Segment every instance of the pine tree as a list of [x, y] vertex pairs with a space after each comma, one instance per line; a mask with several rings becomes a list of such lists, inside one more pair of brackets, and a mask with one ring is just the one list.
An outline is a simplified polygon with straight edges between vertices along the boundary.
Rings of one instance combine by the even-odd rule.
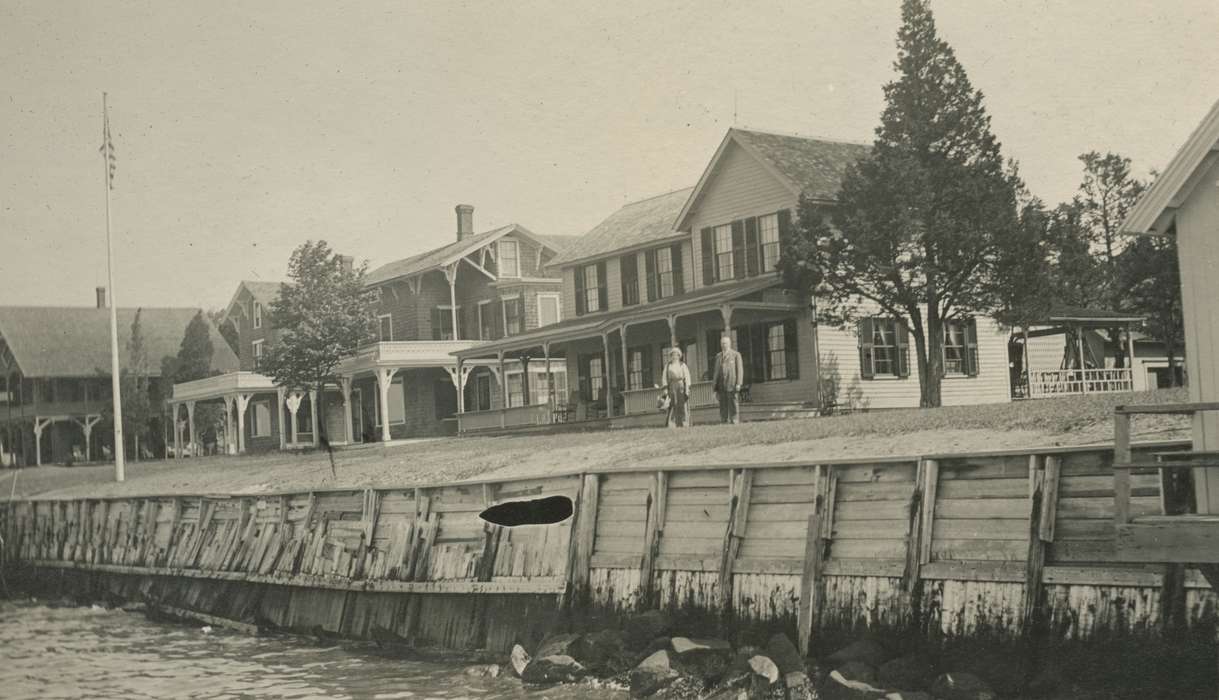
[[214, 346], [210, 336], [210, 323], [200, 310], [187, 325], [176, 359], [174, 383], [181, 383], [211, 376], [215, 373], [212, 368], [212, 361], [214, 353]]
[[780, 267], [787, 281], [815, 295], [824, 319], [841, 323], [878, 311], [899, 320], [914, 339], [923, 406], [939, 406], [943, 364], [944, 323], [1000, 307], [999, 289], [1005, 273], [1001, 244], [1010, 247], [1029, 231], [1020, 224], [1018, 195], [1022, 187], [1013, 167], [1004, 162], [980, 93], [973, 87], [950, 46], [938, 36], [934, 19], [925, 0], [904, 0], [898, 37], [897, 78], [884, 87], [886, 103], [870, 154], [846, 171], [837, 203], [831, 207], [806, 199], [801, 201], [799, 223], [784, 244]]
[[1123, 306], [1146, 317], [1144, 328], [1151, 336], [1164, 343], [1171, 386], [1177, 386], [1177, 351], [1184, 346], [1184, 326], [1179, 263], [1175, 237], [1145, 237], [1135, 238], [1118, 257], [1118, 284], [1123, 300]]

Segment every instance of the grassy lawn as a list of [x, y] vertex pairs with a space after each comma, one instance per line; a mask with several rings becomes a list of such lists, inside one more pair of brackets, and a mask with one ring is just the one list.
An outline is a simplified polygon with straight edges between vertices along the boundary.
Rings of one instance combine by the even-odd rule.
[[[1183, 389], [1139, 394], [1116, 394], [973, 406], [883, 411], [831, 417], [751, 423], [734, 426], [706, 425], [684, 430], [637, 429], [565, 434], [441, 439], [387, 447], [377, 445], [326, 452], [283, 453], [128, 464], [128, 480], [123, 484], [114, 484], [112, 466], [30, 468], [0, 473], [0, 498], [41, 494], [68, 496], [253, 493], [294, 489], [404, 486], [481, 477], [520, 477], [623, 466], [829, 460], [875, 456], [934, 454], [1096, 443], [1112, 440], [1112, 409], [1119, 404], [1184, 402]], [[1188, 421], [1180, 416], [1137, 418], [1135, 437], [1146, 440], [1188, 437]]]

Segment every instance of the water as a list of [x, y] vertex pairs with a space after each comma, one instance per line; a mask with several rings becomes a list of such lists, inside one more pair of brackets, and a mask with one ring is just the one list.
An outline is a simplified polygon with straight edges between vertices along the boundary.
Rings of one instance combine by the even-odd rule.
[[518, 680], [504, 676], [493, 679], [466, 676], [463, 664], [395, 658], [371, 644], [353, 643], [320, 646], [312, 640], [287, 636], [254, 637], [224, 630], [149, 621], [142, 613], [82, 607], [49, 607], [37, 601], [0, 601], [0, 696], [10, 700], [64, 698], [365, 698], [382, 700], [442, 698], [520, 698], [564, 700], [579, 698], [622, 699], [628, 694], [585, 685], [561, 686], [540, 690], [523, 687]]

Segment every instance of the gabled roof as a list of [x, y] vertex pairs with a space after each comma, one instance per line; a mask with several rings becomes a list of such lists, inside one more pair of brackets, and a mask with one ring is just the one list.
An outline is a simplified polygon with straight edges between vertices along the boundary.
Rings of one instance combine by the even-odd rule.
[[509, 234], [517, 235], [553, 250], [552, 242], [547, 242], [547, 237], [538, 236], [518, 224], [511, 224], [496, 229], [471, 235], [463, 239], [429, 251], [383, 265], [370, 272], [366, 277], [366, 284], [375, 285], [396, 279], [415, 276], [434, 270], [441, 269]]
[[[90, 307], [31, 307], [9, 306], [0, 308], [0, 334], [7, 343], [23, 374], [28, 377], [93, 377], [100, 372], [109, 373], [110, 363], [109, 309]], [[142, 308], [140, 319], [150, 376], [159, 376], [161, 359], [168, 354], [176, 357], [188, 323], [201, 310], [194, 308]], [[237, 370], [240, 364], [229, 346], [213, 327], [213, 369], [223, 372]], [[129, 367], [126, 344], [137, 309], [120, 307], [117, 311], [121, 368]]]
[[803, 195], [816, 200], [831, 202], [836, 200], [842, 179], [848, 166], [867, 154], [871, 146], [859, 143], [821, 139], [747, 129], [730, 128], [677, 217], [675, 228], [685, 230], [692, 210], [715, 171], [720, 160], [730, 145], [735, 144], [759, 160], [762, 165], [797, 196]]
[[1171, 232], [1176, 211], [1190, 195], [1200, 178], [1219, 157], [1219, 101], [1217, 101], [1162, 173], [1129, 213], [1121, 228], [1122, 233], [1142, 234], [1146, 233], [1165, 234]]
[[265, 309], [269, 309], [270, 304], [278, 297], [281, 282], [242, 280], [225, 310], [225, 321], [232, 311], [243, 288], [249, 291], [254, 300], [262, 304]]
[[674, 236], [676, 232], [674, 226], [677, 214], [694, 188], [687, 188], [626, 204], [586, 234], [578, 238], [549, 263], [553, 266], [564, 266], [617, 251], [627, 249]]

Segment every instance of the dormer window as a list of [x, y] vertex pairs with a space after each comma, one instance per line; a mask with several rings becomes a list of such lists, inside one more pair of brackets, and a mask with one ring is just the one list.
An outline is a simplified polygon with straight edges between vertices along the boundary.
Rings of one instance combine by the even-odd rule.
[[520, 270], [519, 247], [518, 242], [513, 240], [500, 240], [498, 243], [498, 272], [500, 277], [520, 277]]
[[262, 305], [258, 302], [254, 302], [253, 307], [253, 327], [259, 330], [262, 326]]

